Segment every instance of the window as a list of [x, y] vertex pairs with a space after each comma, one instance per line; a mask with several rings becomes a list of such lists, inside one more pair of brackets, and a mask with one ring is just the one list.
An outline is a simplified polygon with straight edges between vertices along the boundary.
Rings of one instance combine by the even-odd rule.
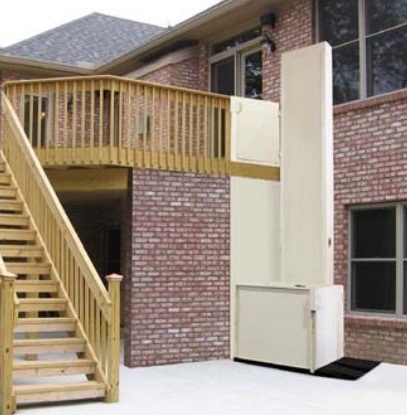
[[41, 97], [37, 96], [32, 96], [26, 95], [24, 97], [23, 122], [25, 131], [30, 140], [33, 147], [35, 148], [40, 147], [44, 147], [46, 142], [46, 137], [49, 136], [51, 126], [49, 121], [50, 105], [48, 97], [44, 96]]
[[351, 210], [350, 273], [350, 305], [352, 311], [370, 312], [403, 315], [407, 315], [407, 205], [377, 207], [362, 209], [356, 208]]
[[212, 48], [212, 56], [210, 60], [211, 66], [210, 70], [211, 78], [211, 91], [227, 95], [236, 95], [256, 99], [262, 99], [262, 52], [260, 46], [261, 29], [254, 29], [229, 39], [215, 44]]
[[319, 39], [329, 42], [333, 49], [333, 73], [334, 103], [338, 104], [389, 92], [407, 87], [407, 0], [318, 0], [318, 17]]

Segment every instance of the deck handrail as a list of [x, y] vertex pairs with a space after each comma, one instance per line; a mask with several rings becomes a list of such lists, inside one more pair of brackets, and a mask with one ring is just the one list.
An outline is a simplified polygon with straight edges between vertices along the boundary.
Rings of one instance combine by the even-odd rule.
[[15, 109], [31, 143], [43, 165], [110, 165], [159, 169], [224, 175], [228, 174], [230, 165], [230, 138], [231, 134], [230, 97], [222, 95], [108, 75], [75, 77], [4, 82], [3, 86], [6, 94]]
[[111, 331], [116, 329], [118, 316], [117, 305], [112, 302], [111, 298], [74, 229], [29, 142], [22, 126], [19, 121], [11, 104], [6, 96], [2, 93], [2, 105], [4, 113], [3, 136], [3, 152], [12, 172], [16, 183], [32, 216], [40, 236], [46, 247], [49, 256], [72, 306], [86, 335], [93, 353], [104, 373], [105, 377], [109, 379], [109, 370], [117, 367], [120, 357], [111, 355], [109, 351], [117, 346], [118, 339], [111, 336]]

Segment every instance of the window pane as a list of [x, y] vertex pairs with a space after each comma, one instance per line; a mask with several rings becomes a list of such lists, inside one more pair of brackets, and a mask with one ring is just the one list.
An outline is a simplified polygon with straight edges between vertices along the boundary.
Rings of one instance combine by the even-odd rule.
[[329, 42], [333, 46], [339, 45], [356, 39], [358, 38], [358, 0], [319, 0], [319, 18], [320, 40]]
[[354, 100], [359, 99], [359, 81], [360, 77], [359, 60], [359, 42], [356, 42], [349, 45], [333, 49], [333, 84], [334, 104], [338, 104]]
[[366, 20], [367, 34], [375, 33], [407, 22], [407, 0], [369, 0], [365, 2], [366, 12]]
[[396, 254], [396, 212], [395, 208], [382, 208], [378, 209], [370, 209], [357, 211], [353, 211], [352, 218], [353, 241], [352, 254], [352, 258], [395, 258]]
[[248, 98], [261, 99], [262, 97], [262, 52], [258, 51], [244, 57], [244, 96]]
[[352, 309], [362, 311], [372, 311], [395, 312], [396, 308], [396, 269], [395, 262], [382, 263], [378, 262], [363, 262], [359, 263], [353, 263], [352, 268]]
[[219, 62], [212, 64], [211, 69], [212, 92], [215, 92], [227, 95], [235, 95], [235, 64], [234, 57], [230, 57]]
[[384, 93], [407, 87], [407, 26], [402, 28], [368, 38], [367, 43], [368, 84], [368, 91], [369, 95], [375, 95]]

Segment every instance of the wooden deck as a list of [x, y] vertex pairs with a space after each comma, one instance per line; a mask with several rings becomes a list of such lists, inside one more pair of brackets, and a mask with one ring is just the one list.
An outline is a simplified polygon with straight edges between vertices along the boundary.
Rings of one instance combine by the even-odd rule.
[[109, 165], [170, 170], [187, 172], [230, 175], [230, 98], [221, 95], [165, 86], [111, 76], [97, 76], [9, 82], [4, 84], [5, 94], [12, 104], [30, 142], [44, 167]]

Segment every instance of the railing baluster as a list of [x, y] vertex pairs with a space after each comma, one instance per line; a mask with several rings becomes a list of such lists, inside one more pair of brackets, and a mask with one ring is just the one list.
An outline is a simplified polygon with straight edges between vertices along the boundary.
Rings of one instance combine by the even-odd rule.
[[186, 151], [186, 117], [187, 119], [186, 112], [186, 99], [184, 91], [182, 94], [182, 108], [181, 121], [182, 125], [181, 136], [181, 170], [183, 170], [187, 167], [185, 165]]
[[66, 80], [64, 83], [63, 102], [63, 106], [62, 110], [63, 116], [63, 140], [64, 156], [64, 160], [65, 164], [68, 159], [68, 101], [68, 83]]
[[172, 157], [171, 140], [171, 126], [172, 128], [171, 121], [172, 117], [171, 116], [171, 91], [167, 89], [167, 135], [166, 152], [167, 156], [166, 160], [167, 162], [165, 168], [170, 169], [172, 168], [172, 164], [170, 161], [170, 157]]
[[159, 168], [158, 167], [158, 164], [155, 158], [156, 152], [155, 147], [156, 149], [156, 128], [158, 128], [158, 126], [156, 126], [156, 109], [155, 111], [156, 103], [156, 88], [158, 87], [153, 86], [152, 89], [152, 108], [151, 112], [150, 133], [150, 141], [151, 145], [150, 154], [151, 155], [150, 166], [155, 169]]
[[[70, 113], [68, 114], [71, 119], [72, 131], [72, 147], [71, 151], [73, 158], [74, 163], [77, 159], [77, 149], [78, 145], [77, 136], [77, 116], [78, 112], [77, 107], [77, 82], [73, 80], [72, 97], [68, 103]], [[84, 104], [82, 100], [82, 109]]]
[[86, 98], [86, 82], [84, 79], [81, 83], [81, 98], [82, 104], [81, 109], [81, 138], [80, 136], [81, 145], [79, 153], [81, 158], [80, 159], [82, 163], [86, 162], [85, 150], [86, 136], [86, 117], [87, 113]]
[[95, 144], [95, 81], [93, 80], [91, 81], [90, 100], [90, 164], [96, 164], [97, 160], [95, 160], [94, 150]]
[[29, 140], [33, 146], [33, 135], [34, 115], [34, 87], [32, 83], [30, 87], [29, 107], [29, 130], [28, 136]]
[[101, 78], [99, 85], [99, 135], [98, 133], [99, 139], [98, 147], [99, 157], [99, 162], [104, 162], [103, 158], [102, 153], [103, 155], [102, 146], [103, 148], [104, 128], [103, 122], [104, 118], [104, 84], [102, 79]]

